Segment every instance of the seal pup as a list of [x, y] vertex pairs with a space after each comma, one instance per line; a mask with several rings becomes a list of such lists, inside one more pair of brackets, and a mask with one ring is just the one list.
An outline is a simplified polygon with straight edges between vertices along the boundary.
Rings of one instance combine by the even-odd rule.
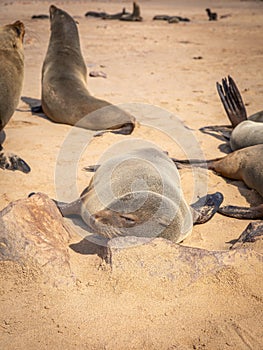
[[135, 2], [133, 2], [133, 10], [132, 14], [124, 16], [121, 17], [120, 20], [125, 21], [142, 21], [143, 19], [140, 14], [140, 9], [139, 5]]
[[201, 128], [200, 130], [205, 133], [217, 132], [224, 136], [225, 139], [230, 140], [230, 146], [232, 151], [246, 147], [263, 143], [263, 111], [258, 112], [247, 118], [247, 112], [240, 93], [235, 82], [231, 76], [228, 76], [228, 78], [222, 79], [222, 85], [217, 82], [217, 90], [227, 115], [230, 121], [232, 126], [210, 126]]
[[223, 199], [220, 193], [207, 196], [206, 200], [201, 199], [190, 208], [186, 203], [181, 189], [179, 173], [175, 165], [165, 153], [158, 149], [151, 147], [143, 147], [138, 149], [110, 158], [97, 167], [94, 175], [89, 185], [82, 193], [79, 199], [71, 203], [64, 203], [55, 201], [63, 216], [79, 215], [88, 226], [95, 232], [109, 239], [115, 238], [119, 236], [155, 237], [160, 236], [178, 243], [191, 233], [193, 223], [197, 224], [206, 222], [215, 214]]
[[[0, 84], [0, 132], [2, 131], [12, 116], [18, 104], [22, 89], [24, 74], [24, 63], [23, 40], [25, 32], [25, 28], [23, 23], [17, 20], [16, 22], [0, 27], [0, 77], [1, 75]], [[5, 153], [1, 144], [0, 145], [0, 169], [19, 170], [25, 173], [29, 172], [30, 168], [25, 161], [16, 155], [9, 153]]]
[[209, 9], [211, 8], [206, 8], [207, 16], [208, 14], [209, 21], [215, 21], [217, 20], [217, 16], [218, 17], [216, 12], [213, 12]]
[[[135, 117], [108, 102], [91, 96], [86, 87], [87, 69], [81, 51], [78, 30], [74, 19], [66, 12], [51, 4], [50, 9], [51, 34], [48, 48], [42, 69], [42, 95], [41, 99], [43, 112], [54, 122], [73, 125], [92, 130], [107, 130], [116, 133], [129, 134], [133, 131], [135, 124]], [[37, 111], [34, 107], [33, 112]]]

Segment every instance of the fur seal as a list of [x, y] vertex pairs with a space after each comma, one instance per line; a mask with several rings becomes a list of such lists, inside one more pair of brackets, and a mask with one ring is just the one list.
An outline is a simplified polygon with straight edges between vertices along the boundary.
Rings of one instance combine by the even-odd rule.
[[81, 51], [78, 30], [74, 19], [66, 12], [51, 4], [50, 9], [51, 34], [48, 48], [42, 69], [42, 108], [45, 114], [54, 122], [73, 125], [92, 130], [108, 130], [116, 133], [129, 134], [133, 131], [135, 124], [135, 117], [108, 102], [91, 96], [86, 87], [87, 69]]
[[217, 17], [217, 13], [215, 12], [211, 12], [211, 11], [208, 7], [206, 10], [209, 20], [210, 21], [216, 21], [218, 16]]
[[[1, 75], [0, 84], [0, 132], [2, 131], [12, 116], [18, 104], [22, 89], [24, 74], [24, 63], [23, 40], [25, 32], [25, 28], [23, 23], [17, 20], [16, 22], [0, 27], [0, 77]], [[19, 157], [13, 154], [4, 153], [1, 143], [0, 145], [0, 169], [19, 170], [26, 173], [30, 172], [30, 167]]]
[[124, 7], [121, 12], [114, 14], [109, 14], [105, 12], [101, 12], [91, 11], [86, 12], [85, 16], [88, 17], [92, 17], [105, 19], [110, 20], [120, 19], [122, 16], [126, 15], [130, 15], [130, 13], [126, 12], [126, 10]]
[[177, 23], [181, 21], [184, 22], [190, 22], [190, 19], [188, 18], [183, 17], [179, 16], [161, 15], [155, 15], [153, 18], [153, 20], [161, 20], [168, 21], [168, 23]]
[[230, 146], [232, 151], [246, 147], [259, 144], [263, 144], [263, 111], [260, 111], [247, 118], [247, 112], [240, 93], [235, 82], [232, 77], [228, 76], [228, 81], [226, 78], [222, 79], [222, 84], [217, 83], [217, 90], [227, 115], [233, 127], [214, 126], [202, 127], [200, 130], [206, 133], [215, 132], [221, 133], [225, 138], [230, 140]]
[[[256, 190], [263, 198], [263, 161], [262, 159], [263, 145], [255, 145], [238, 150], [231, 153], [224, 157], [213, 159], [207, 161], [191, 160], [181, 160], [173, 159], [178, 167], [189, 166], [207, 167], [209, 169], [214, 171], [218, 174], [230, 179], [241, 180], [250, 188]], [[219, 209], [219, 212], [226, 215], [242, 219], [263, 219], [263, 203], [259, 207], [245, 208], [230, 206], [223, 207]]]
[[55, 201], [63, 216], [78, 215], [97, 233], [109, 239], [121, 236], [155, 237], [159, 236], [177, 242], [182, 241], [191, 231], [193, 222], [197, 224], [206, 222], [214, 215], [223, 199], [220, 193], [207, 196], [206, 201], [202, 200], [194, 204], [190, 210], [184, 199], [180, 185], [180, 178], [177, 168], [167, 155], [158, 149], [151, 147], [145, 147], [110, 158], [97, 167], [96, 171], [89, 185], [82, 193], [79, 199], [69, 204]]
[[133, 2], [133, 10], [132, 14], [124, 16], [121, 17], [120, 20], [125, 21], [142, 21], [143, 19], [140, 14], [140, 9], [139, 5], [135, 2]]
[[[197, 160], [179, 160], [173, 159], [178, 167], [190, 166], [205, 167], [216, 172], [218, 174], [231, 179], [242, 180], [249, 188], [254, 189], [263, 197], [263, 160], [262, 156], [263, 152], [263, 144], [259, 144], [241, 149], [233, 152], [224, 157], [210, 160], [206, 162]], [[219, 207], [218, 212], [224, 215], [240, 219], [263, 219], [263, 198], [262, 202], [259, 206], [247, 208], [229, 205], [230, 206]], [[250, 240], [253, 234], [258, 235], [259, 229], [262, 235], [263, 233], [262, 229], [263, 227], [263, 220], [262, 223], [249, 225], [242, 234], [245, 237], [249, 232]]]

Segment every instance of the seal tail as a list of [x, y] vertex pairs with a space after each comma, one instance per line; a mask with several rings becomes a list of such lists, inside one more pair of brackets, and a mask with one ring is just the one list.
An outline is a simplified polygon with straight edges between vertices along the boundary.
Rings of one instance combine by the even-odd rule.
[[248, 208], [246, 207], [231, 206], [231, 205], [219, 208], [218, 212], [223, 215], [240, 219], [263, 219], [263, 204], [260, 205], [255, 207]]
[[218, 93], [227, 115], [233, 127], [237, 126], [238, 124], [247, 119], [247, 112], [240, 93], [233, 79], [229, 75], [227, 81], [227, 78], [222, 79], [222, 85], [217, 82], [216, 85]]

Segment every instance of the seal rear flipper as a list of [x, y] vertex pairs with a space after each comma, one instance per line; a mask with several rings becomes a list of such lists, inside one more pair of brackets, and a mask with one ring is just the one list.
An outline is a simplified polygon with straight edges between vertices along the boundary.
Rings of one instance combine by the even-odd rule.
[[31, 170], [29, 166], [23, 159], [18, 156], [11, 153], [6, 153], [3, 151], [1, 151], [0, 154], [0, 168], [14, 171], [17, 170], [25, 173], [29, 173]]
[[255, 207], [248, 208], [246, 207], [231, 206], [231, 205], [219, 208], [218, 212], [223, 215], [240, 219], [263, 219], [263, 204], [260, 205]]
[[244, 104], [240, 93], [233, 79], [228, 75], [228, 82], [226, 78], [222, 79], [222, 85], [217, 82], [216, 84], [218, 93], [223, 105], [227, 115], [233, 127], [234, 127], [243, 121], [247, 120], [247, 116], [246, 109]]
[[201, 198], [196, 202], [190, 206], [192, 210], [193, 220], [193, 224], [202, 224], [210, 220], [215, 214], [218, 210], [220, 206], [223, 201], [223, 194], [219, 192], [217, 192], [213, 194], [210, 194]]
[[246, 242], [250, 242], [252, 243], [256, 241], [256, 237], [262, 236], [263, 234], [263, 222], [261, 221], [257, 221], [259, 222], [254, 222], [249, 224], [246, 228], [241, 234], [237, 240], [230, 246], [230, 249], [234, 249], [239, 247], [241, 245]]
[[203, 168], [207, 168], [207, 162], [206, 160], [194, 159], [181, 160], [174, 158], [170, 158], [175, 164], [178, 169], [186, 168], [197, 167]]
[[232, 131], [232, 126], [227, 125], [216, 125], [214, 126], [208, 126], [200, 128], [199, 130], [203, 133], [214, 136], [219, 139], [229, 141]]

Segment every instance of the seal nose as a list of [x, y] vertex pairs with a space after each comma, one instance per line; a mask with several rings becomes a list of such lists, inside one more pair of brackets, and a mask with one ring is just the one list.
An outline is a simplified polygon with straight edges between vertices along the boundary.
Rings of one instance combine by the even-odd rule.
[[53, 15], [57, 8], [55, 5], [51, 5], [49, 9], [50, 15], [50, 17]]

